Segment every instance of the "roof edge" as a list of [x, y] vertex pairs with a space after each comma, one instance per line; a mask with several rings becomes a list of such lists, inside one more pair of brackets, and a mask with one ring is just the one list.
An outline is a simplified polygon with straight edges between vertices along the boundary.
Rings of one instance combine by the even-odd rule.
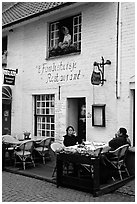
[[49, 13], [52, 11], [62, 8], [66, 6], [68, 6], [72, 4], [76, 3], [78, 2], [67, 2], [63, 4], [62, 4], [50, 9], [42, 11], [38, 13], [33, 14], [24, 18], [19, 19], [16, 21], [3, 25], [2, 28], [3, 29], [7, 28], [20, 23], [28, 20], [39, 16], [44, 14]]

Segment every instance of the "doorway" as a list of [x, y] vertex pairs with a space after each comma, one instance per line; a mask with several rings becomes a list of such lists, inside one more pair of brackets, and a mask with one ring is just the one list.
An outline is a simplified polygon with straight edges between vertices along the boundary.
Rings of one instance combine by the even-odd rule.
[[67, 114], [68, 112], [67, 117], [67, 126], [72, 125], [74, 128], [77, 135], [79, 139], [79, 141], [80, 143], [83, 139], [85, 142], [86, 138], [86, 98], [84, 97], [80, 97], [82, 98], [69, 98], [67, 99], [68, 107]]
[[11, 134], [11, 103], [9, 104], [2, 104], [2, 135], [9, 134]]

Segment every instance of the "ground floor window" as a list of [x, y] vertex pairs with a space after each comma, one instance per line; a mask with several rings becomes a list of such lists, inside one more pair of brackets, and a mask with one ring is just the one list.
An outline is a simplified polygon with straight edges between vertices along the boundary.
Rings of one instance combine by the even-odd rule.
[[46, 94], [44, 95], [36, 95], [35, 98], [35, 131], [35, 135], [40, 136], [45, 136], [54, 138], [55, 132], [55, 95], [53, 94]]

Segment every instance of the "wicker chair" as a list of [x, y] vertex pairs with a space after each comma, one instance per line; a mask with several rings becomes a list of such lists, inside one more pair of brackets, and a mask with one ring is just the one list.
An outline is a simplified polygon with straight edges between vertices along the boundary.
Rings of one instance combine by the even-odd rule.
[[25, 165], [26, 163], [30, 163], [31, 162], [35, 168], [35, 164], [33, 159], [32, 154], [34, 143], [34, 141], [30, 140], [28, 141], [24, 141], [14, 150], [15, 158], [15, 167], [17, 162], [17, 157], [21, 160], [19, 161], [23, 163], [23, 168], [25, 171]]

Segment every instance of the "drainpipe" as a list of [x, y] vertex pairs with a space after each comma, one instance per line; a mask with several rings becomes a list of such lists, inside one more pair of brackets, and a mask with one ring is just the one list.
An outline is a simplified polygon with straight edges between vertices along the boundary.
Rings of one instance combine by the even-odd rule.
[[117, 51], [116, 56], [116, 96], [118, 100], [120, 97], [120, 82], [121, 84], [120, 79], [120, 74], [121, 58], [121, 4], [122, 3], [118, 2], [117, 13], [117, 48], [116, 53]]

